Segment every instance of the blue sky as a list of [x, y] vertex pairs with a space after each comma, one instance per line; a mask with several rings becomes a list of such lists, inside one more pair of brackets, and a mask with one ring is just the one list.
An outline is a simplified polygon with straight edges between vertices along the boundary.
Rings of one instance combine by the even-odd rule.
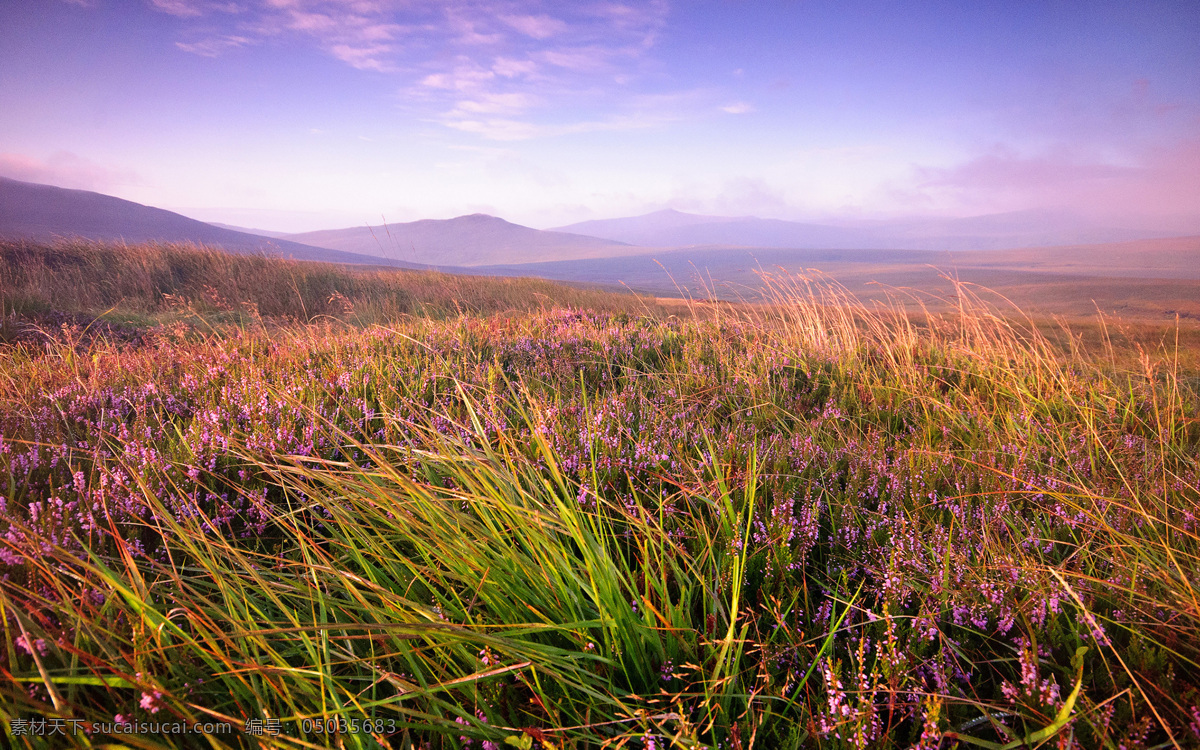
[[537, 227], [672, 208], [696, 212], [826, 220], [904, 215], [968, 215], [1031, 208], [1065, 208], [1114, 222], [1193, 230], [1200, 226], [1200, 2], [1073, 2], [949, 3], [754, 1], [544, 2], [508, 0], [0, 0], [0, 175], [90, 189], [212, 220], [289, 231], [452, 216], [479, 210]]

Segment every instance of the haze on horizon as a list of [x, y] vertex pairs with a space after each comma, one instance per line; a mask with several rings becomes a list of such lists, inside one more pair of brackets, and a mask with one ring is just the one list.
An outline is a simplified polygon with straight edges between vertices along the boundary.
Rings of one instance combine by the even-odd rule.
[[1037, 208], [1064, 209], [1115, 224], [1200, 233], [1200, 2], [984, 4], [867, 2], [591, 1], [568, 4], [515, 0], [46, 0], [0, 4], [0, 176], [106, 193], [206, 220], [293, 232], [485, 212], [538, 228], [671, 208], [690, 212], [824, 221], [912, 215], [960, 216]]

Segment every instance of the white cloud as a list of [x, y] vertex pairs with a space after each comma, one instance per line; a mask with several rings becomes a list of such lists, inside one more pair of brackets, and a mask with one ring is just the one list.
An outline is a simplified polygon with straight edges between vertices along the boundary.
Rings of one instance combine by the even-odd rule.
[[489, 46], [498, 44], [505, 39], [503, 33], [480, 31], [485, 24], [472, 13], [463, 13], [457, 9], [452, 8], [447, 12], [448, 26], [449, 30], [454, 34], [454, 41], [460, 44], [470, 46]]
[[239, 36], [225, 36], [206, 39], [190, 43], [176, 42], [176, 46], [183, 51], [206, 57], [216, 57], [231, 50], [236, 49], [251, 43], [250, 38]]
[[372, 70], [380, 72], [389, 72], [395, 69], [392, 65], [385, 60], [391, 49], [390, 45], [378, 44], [356, 46], [348, 44], [334, 44], [329, 49], [330, 54], [339, 60], [361, 70]]
[[519, 76], [526, 76], [534, 74], [538, 71], [538, 64], [530, 60], [518, 60], [502, 57], [497, 57], [493, 64], [491, 70], [498, 75], [507, 78], [515, 78]]
[[[588, 128], [609, 127], [625, 113], [645, 109], [630, 103], [628, 92], [645, 72], [643, 62], [666, 20], [668, 8], [663, 0], [552, 5], [552, 14], [531, 0], [247, 0], [240, 6], [225, 0], [151, 0], [155, 9], [175, 16], [195, 35], [176, 42], [181, 51], [212, 57], [270, 38], [274, 46], [297, 42], [317, 47], [333, 59], [357, 69], [406, 77], [401, 87], [403, 106], [420, 119], [432, 119], [456, 130], [477, 133], [487, 138], [509, 140], [563, 132], [563, 125], [547, 126], [534, 110], [597, 112]], [[505, 119], [519, 113], [530, 122]]]
[[476, 99], [459, 101], [456, 105], [454, 113], [468, 113], [483, 114], [524, 111], [538, 102], [537, 98], [530, 94], [517, 92], [510, 93], [486, 93]]
[[202, 7], [204, 3], [191, 0], [151, 0], [151, 4], [158, 10], [179, 17], [195, 17], [203, 14]]
[[[234, 2], [218, 2], [214, 0], [150, 0], [150, 4], [157, 10], [184, 19], [201, 17], [212, 13], [235, 14], [243, 12], [246, 8]], [[68, 0], [68, 2], [86, 7], [93, 4], [93, 0]]]
[[532, 38], [540, 40], [561, 34], [568, 29], [567, 24], [561, 20], [545, 15], [508, 15], [500, 17], [503, 22], [523, 34]]
[[495, 78], [496, 74], [492, 71], [479, 68], [468, 61], [463, 61], [451, 71], [431, 74], [421, 80], [421, 85], [427, 88], [458, 92], [470, 92], [479, 90], [488, 82]]
[[546, 50], [537, 54], [538, 59], [551, 65], [571, 71], [587, 73], [601, 71], [609, 68], [611, 58], [621, 53], [621, 50], [595, 45], [590, 45], [585, 47], [565, 48]]
[[721, 107], [722, 111], [731, 114], [743, 114], [755, 111], [754, 107], [748, 103], [739, 101]]

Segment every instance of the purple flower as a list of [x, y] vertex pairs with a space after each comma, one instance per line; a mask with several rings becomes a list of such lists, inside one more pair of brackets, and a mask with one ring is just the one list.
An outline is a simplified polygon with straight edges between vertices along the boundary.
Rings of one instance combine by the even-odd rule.
[[153, 714], [158, 712], [163, 706], [162, 702], [163, 693], [154, 689], [150, 694], [143, 691], [139, 705], [145, 710]]

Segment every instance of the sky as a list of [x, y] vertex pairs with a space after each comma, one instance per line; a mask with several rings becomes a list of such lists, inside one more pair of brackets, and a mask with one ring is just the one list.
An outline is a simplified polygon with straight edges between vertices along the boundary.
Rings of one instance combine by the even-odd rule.
[[910, 216], [964, 216], [1030, 209], [1065, 210], [1116, 225], [1200, 231], [1200, 1], [891, 2], [780, 0], [576, 0], [0, 0], [0, 176], [101, 192], [206, 220], [280, 231], [301, 231], [486, 213], [538, 228], [673, 208], [697, 213], [833, 221]]

